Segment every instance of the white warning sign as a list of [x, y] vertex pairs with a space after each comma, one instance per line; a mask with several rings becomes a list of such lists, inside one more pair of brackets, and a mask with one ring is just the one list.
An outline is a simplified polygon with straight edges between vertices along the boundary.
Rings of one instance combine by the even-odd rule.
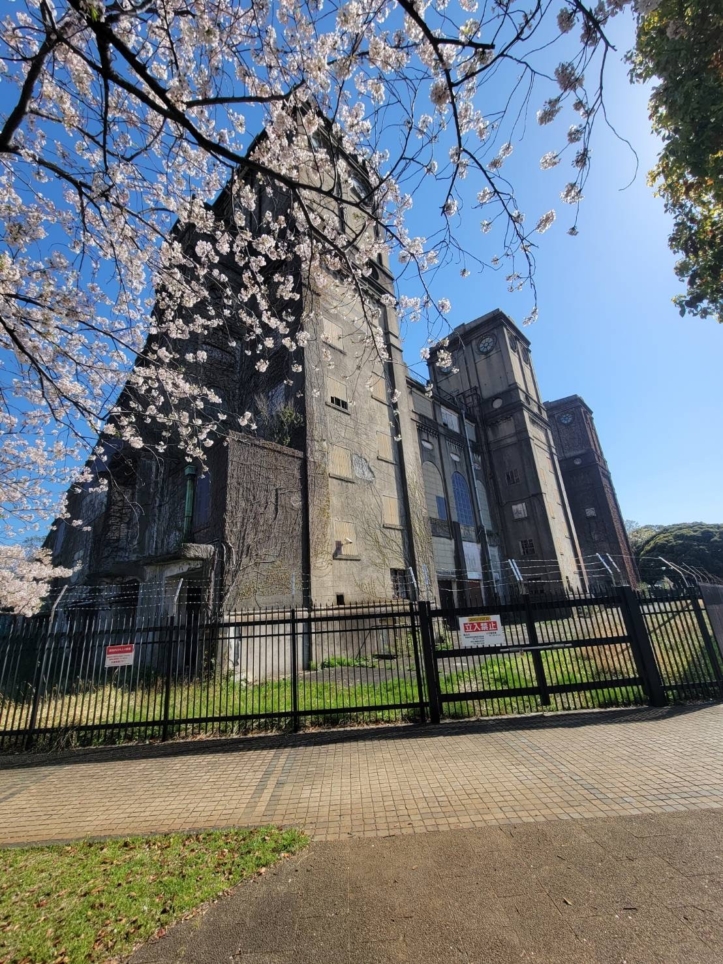
[[479, 614], [470, 616], [459, 617], [460, 647], [506, 645], [506, 640], [500, 615]]
[[112, 667], [133, 665], [134, 659], [134, 644], [125, 644], [106, 647], [106, 653], [105, 664], [106, 668]]

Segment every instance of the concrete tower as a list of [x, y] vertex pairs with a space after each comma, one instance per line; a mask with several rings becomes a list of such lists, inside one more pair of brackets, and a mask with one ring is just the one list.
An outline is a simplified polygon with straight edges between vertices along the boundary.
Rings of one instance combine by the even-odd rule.
[[[619, 577], [614, 567], [606, 557], [610, 554], [622, 577], [633, 587], [637, 584], [637, 576], [632, 554], [610, 472], [600, 444], [591, 409], [579, 395], [572, 395], [545, 404], [578, 539], [584, 558], [591, 558], [591, 566], [599, 553], [613, 570], [613, 577], [600, 575], [603, 581]], [[605, 572], [602, 562], [596, 571]]]
[[579, 591], [585, 585], [585, 575], [546, 412], [540, 396], [530, 353], [530, 342], [502, 311], [494, 310], [471, 322], [457, 327], [450, 336], [448, 346], [454, 361], [447, 371], [440, 370], [431, 358], [430, 371], [439, 391], [448, 393], [471, 410], [483, 427], [491, 474], [490, 485], [495, 494], [506, 557], [516, 562], [528, 589], [551, 590], [556, 586]]

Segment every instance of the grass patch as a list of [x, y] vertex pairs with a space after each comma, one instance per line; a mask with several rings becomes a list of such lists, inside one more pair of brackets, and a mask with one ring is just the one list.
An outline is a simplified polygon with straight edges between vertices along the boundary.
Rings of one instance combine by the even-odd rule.
[[320, 664], [321, 669], [344, 667], [352, 667], [373, 668], [377, 665], [374, 659], [365, 657], [356, 657], [334, 656], [323, 659]]
[[[34, 745], [38, 748], [120, 742], [160, 737], [164, 705], [163, 687], [127, 688], [108, 683], [75, 693], [53, 694], [39, 704], [37, 726], [53, 726], [58, 730], [49, 736], [39, 735]], [[281, 729], [292, 724], [280, 716], [292, 710], [292, 679], [286, 677], [249, 684], [225, 676], [177, 684], [172, 687], [169, 700], [170, 719], [180, 721], [169, 727], [169, 736], [188, 735], [198, 732], [236, 733], [259, 729]], [[366, 722], [390, 722], [409, 717], [405, 710], [375, 710], [376, 705], [416, 704], [419, 700], [416, 678], [411, 671], [403, 676], [391, 671], [373, 682], [338, 680], [333, 678], [316, 679], [301, 673], [298, 682], [298, 707], [299, 711], [333, 710], [339, 713], [306, 717], [315, 724], [337, 725], [350, 719], [350, 708], [363, 710]], [[5, 708], [0, 704], [0, 731], [11, 723], [14, 729], [28, 724], [30, 703], [13, 704], [6, 700]], [[113, 723], [115, 728], [83, 732], [77, 727]], [[218, 722], [206, 724], [182, 722], [204, 717], [219, 717]], [[231, 721], [223, 717], [249, 715], [249, 720]], [[132, 727], [133, 722], [145, 725]]]
[[0, 964], [92, 964], [127, 954], [135, 945], [163, 932], [168, 926], [246, 878], [306, 845], [306, 837], [298, 831], [263, 828], [129, 838], [118, 840], [0, 850]]
[[637, 675], [630, 653], [625, 648], [608, 646], [560, 652], [544, 651], [539, 653], [539, 665], [548, 686], [575, 684], [610, 684], [586, 690], [551, 693], [551, 704], [543, 704], [540, 695], [504, 695], [464, 700], [465, 692], [506, 690], [535, 687], [540, 683], [531, 652], [485, 657], [471, 657], [468, 670], [448, 672], [440, 677], [442, 693], [460, 695], [460, 700], [445, 703], [445, 714], [454, 718], [545, 711], [559, 711], [629, 705], [644, 702], [641, 687], [620, 685], [616, 680]]

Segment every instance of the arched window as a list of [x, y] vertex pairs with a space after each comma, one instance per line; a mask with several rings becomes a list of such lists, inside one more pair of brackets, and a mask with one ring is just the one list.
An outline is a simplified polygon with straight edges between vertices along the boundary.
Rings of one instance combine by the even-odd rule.
[[474, 526], [475, 522], [468, 483], [463, 475], [456, 471], [452, 476], [453, 491], [457, 514], [457, 520], [460, 524], [465, 525]]
[[442, 478], [438, 469], [431, 461], [425, 460], [422, 464], [425, 491], [428, 513], [431, 518], [445, 520], [449, 519]]

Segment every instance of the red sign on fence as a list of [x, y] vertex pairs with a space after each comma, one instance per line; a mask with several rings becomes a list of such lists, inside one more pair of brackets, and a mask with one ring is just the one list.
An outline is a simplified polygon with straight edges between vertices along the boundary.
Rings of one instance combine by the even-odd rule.
[[497, 621], [491, 619], [486, 621], [464, 622], [463, 627], [463, 631], [466, 633], [473, 633], [497, 631], [498, 627]]
[[134, 644], [107, 646], [105, 664], [106, 668], [111, 667], [133, 665], [134, 659]]

